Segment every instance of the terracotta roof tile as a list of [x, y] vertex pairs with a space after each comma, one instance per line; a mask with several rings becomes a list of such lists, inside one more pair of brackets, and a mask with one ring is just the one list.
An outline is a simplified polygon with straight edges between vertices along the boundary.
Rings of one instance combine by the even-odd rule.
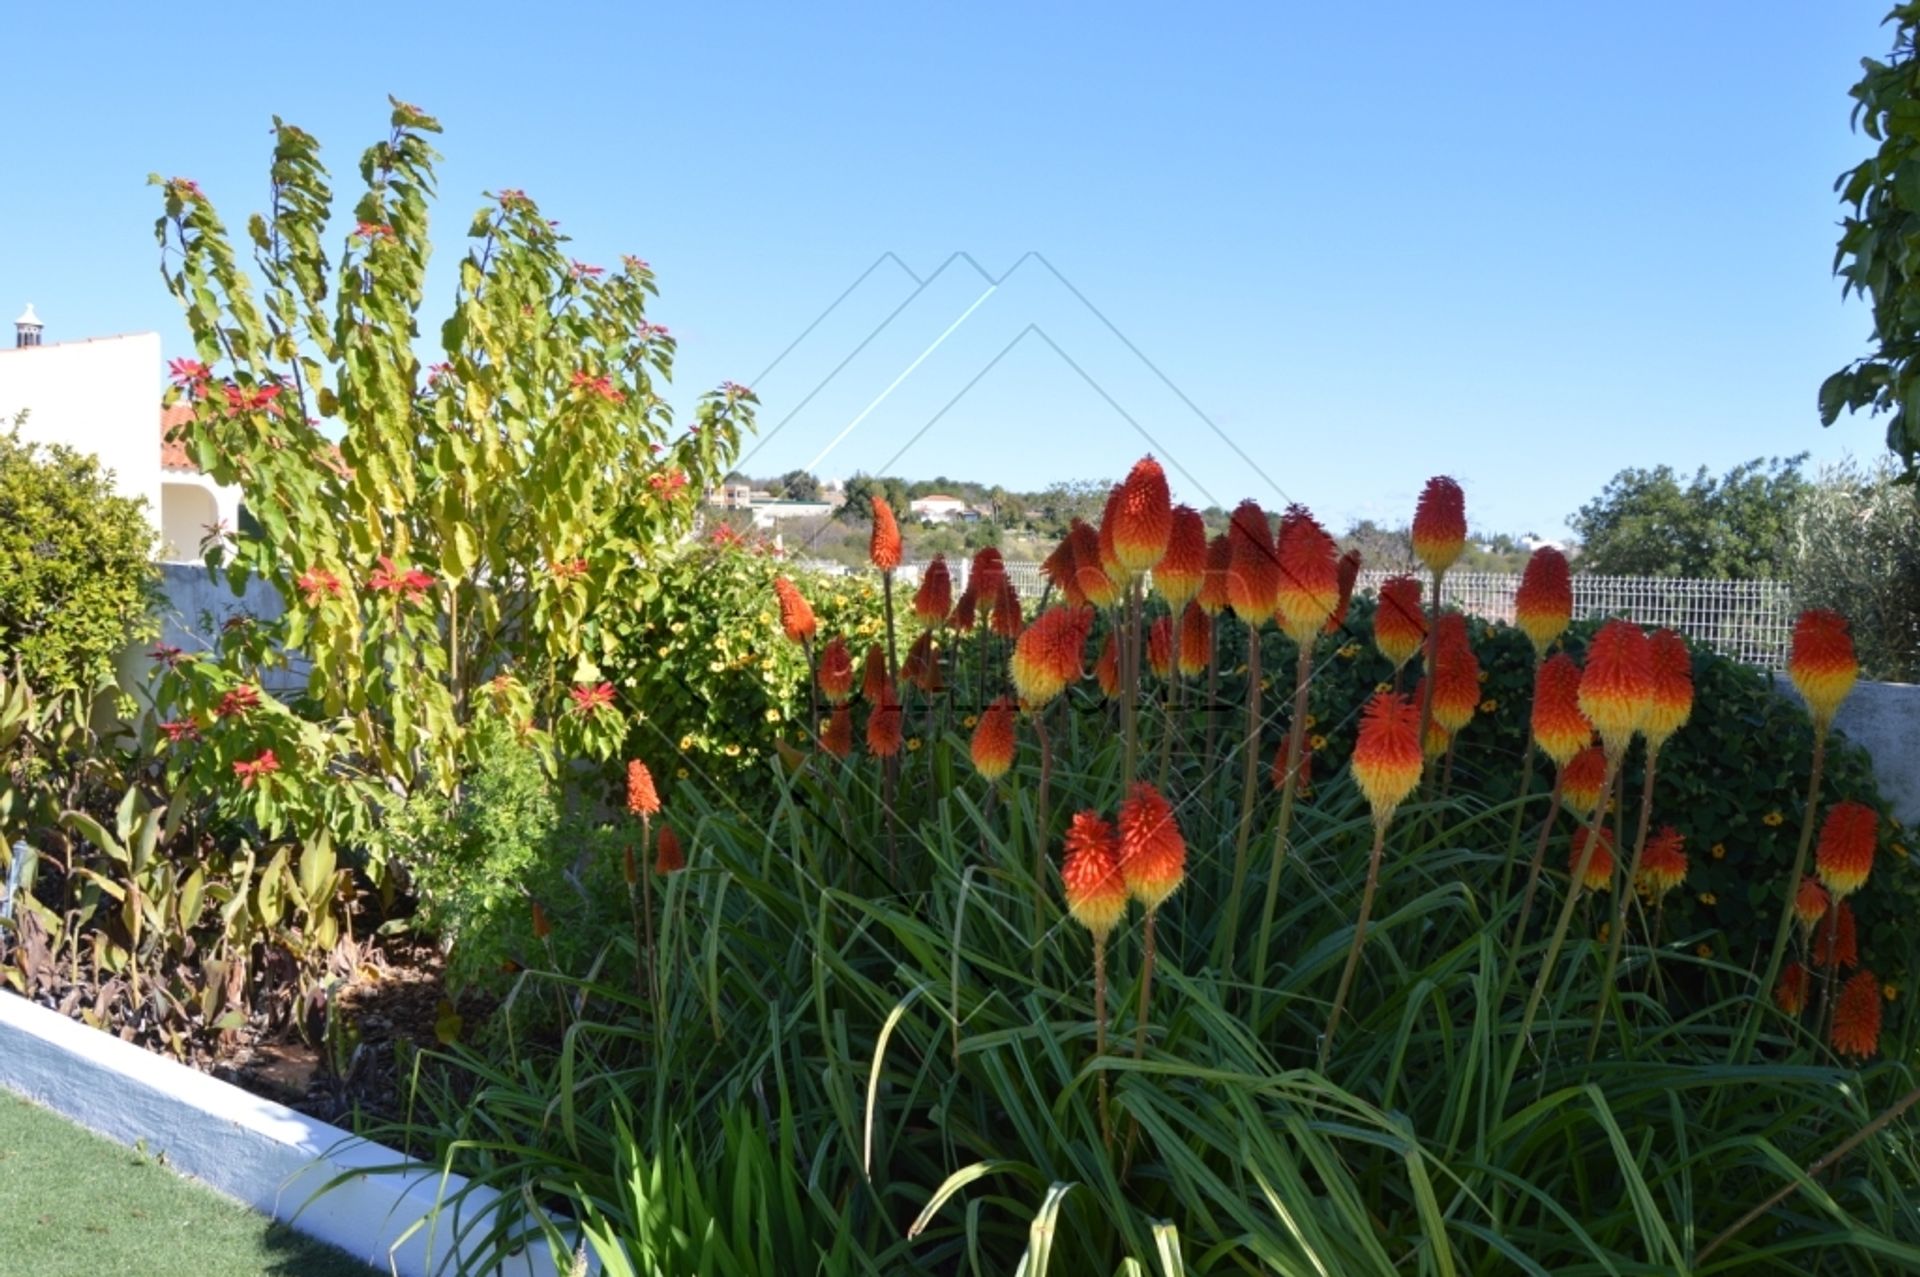
[[199, 473], [199, 467], [193, 462], [184, 442], [173, 437], [173, 432], [191, 421], [194, 415], [192, 407], [186, 404], [177, 404], [171, 407], [162, 407], [160, 419], [160, 464], [164, 471]]

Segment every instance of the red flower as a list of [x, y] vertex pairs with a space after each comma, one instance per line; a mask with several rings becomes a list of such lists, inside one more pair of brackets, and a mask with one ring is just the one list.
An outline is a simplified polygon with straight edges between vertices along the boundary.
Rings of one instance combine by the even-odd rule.
[[638, 759], [632, 759], [627, 763], [626, 780], [626, 808], [629, 813], [636, 816], [657, 814], [661, 809], [661, 803], [650, 771], [644, 762]]
[[1636, 886], [1651, 899], [1657, 901], [1684, 881], [1688, 871], [1688, 863], [1682, 835], [1671, 826], [1663, 826], [1648, 842], [1643, 852]]
[[1418, 783], [1423, 766], [1418, 707], [1411, 699], [1392, 692], [1376, 692], [1366, 704], [1351, 763], [1355, 782], [1369, 802], [1375, 821], [1383, 825]]
[[1113, 533], [1114, 550], [1122, 566], [1130, 573], [1148, 572], [1157, 566], [1166, 552], [1172, 529], [1172, 514], [1168, 484], [1162, 467], [1150, 454], [1136, 463], [1120, 488]]
[[1043, 612], [1019, 637], [1011, 661], [1012, 680], [1022, 702], [1031, 707], [1043, 706], [1083, 675], [1085, 644], [1092, 631], [1094, 613], [1090, 608], [1056, 607]]
[[1335, 633], [1344, 625], [1348, 612], [1352, 595], [1357, 583], [1358, 576], [1363, 566], [1363, 557], [1358, 549], [1346, 551], [1337, 562], [1338, 603], [1333, 615], [1327, 621], [1325, 632], [1329, 634]]
[[1119, 810], [1119, 865], [1129, 892], [1150, 910], [1156, 908], [1177, 890], [1184, 878], [1186, 847], [1169, 803], [1152, 784], [1135, 781]]
[[1796, 622], [1789, 663], [1789, 673], [1817, 725], [1830, 723], [1840, 704], [1851, 691], [1859, 670], [1846, 619], [1834, 611], [1814, 609], [1803, 612]]
[[869, 712], [866, 731], [869, 752], [878, 757], [890, 757], [898, 753], [903, 743], [903, 712], [891, 684], [885, 684]]
[[393, 228], [390, 224], [359, 221], [356, 226], [354, 237], [369, 240], [394, 237], [395, 233]]
[[1564, 768], [1575, 755], [1587, 748], [1593, 737], [1592, 726], [1580, 709], [1578, 695], [1581, 671], [1571, 658], [1562, 651], [1538, 665], [1530, 720], [1536, 746], [1559, 767]]
[[1340, 605], [1338, 553], [1334, 540], [1303, 506], [1296, 504], [1289, 507], [1280, 520], [1276, 550], [1279, 569], [1277, 608], [1280, 627], [1298, 644], [1308, 647], [1325, 628]]
[[1196, 600], [1186, 604], [1182, 619], [1180, 637], [1179, 668], [1183, 676], [1194, 677], [1206, 671], [1212, 654], [1212, 619], [1200, 606]]
[[1106, 937], [1125, 915], [1130, 892], [1121, 867], [1119, 845], [1112, 826], [1092, 811], [1076, 812], [1065, 836], [1065, 854], [1061, 870], [1064, 894], [1070, 914], [1097, 937]]
[[676, 467], [655, 472], [647, 477], [648, 488], [658, 497], [664, 500], [671, 500], [688, 486], [688, 478], [683, 471]]
[[199, 732], [197, 725], [190, 720], [170, 720], [158, 723], [158, 729], [170, 743], [176, 745], [184, 741], [198, 738]]
[[1604, 750], [1596, 745], [1583, 748], [1560, 768], [1561, 799], [1569, 809], [1583, 819], [1591, 815], [1598, 804], [1605, 781], [1606, 760]]
[[1671, 629], [1655, 630], [1649, 640], [1650, 663], [1653, 676], [1653, 688], [1642, 730], [1647, 739], [1649, 749], [1657, 749], [1685, 724], [1690, 715], [1694, 697], [1692, 678], [1692, 658], [1684, 640]]
[[1850, 903], [1840, 899], [1829, 909], [1816, 926], [1811, 939], [1809, 953], [1816, 967], [1850, 968], [1858, 965], [1858, 943], [1856, 919]]
[[[1614, 859], [1612, 837], [1609, 831], [1602, 826], [1593, 842], [1593, 848], [1579, 883], [1590, 891], [1602, 891], [1611, 889], [1614, 868]], [[1573, 838], [1569, 863], [1570, 873], [1580, 873], [1581, 860], [1592, 832], [1590, 827], [1584, 826], [1576, 831]]]
[[182, 661], [184, 654], [181, 648], [161, 643], [156, 643], [155, 647], [147, 653], [149, 659], [158, 664], [163, 664], [171, 668], [177, 667]]
[[941, 689], [939, 660], [933, 645], [933, 631], [924, 629], [915, 639], [901, 665], [900, 672], [903, 679], [925, 693], [932, 694]]
[[593, 685], [583, 684], [571, 688], [569, 694], [577, 712], [590, 715], [612, 707], [615, 696], [613, 685], [608, 681]]
[[1093, 527], [1075, 518], [1067, 535], [1071, 548], [1070, 559], [1077, 591], [1086, 603], [1097, 608], [1111, 607], [1119, 600], [1119, 591], [1104, 563], [1100, 533]]
[[1797, 921], [1803, 930], [1810, 931], [1826, 914], [1830, 906], [1830, 898], [1826, 890], [1815, 877], [1808, 876], [1803, 878], [1796, 892], [1793, 909]]
[[816, 620], [810, 604], [786, 576], [777, 576], [772, 585], [777, 598], [781, 625], [785, 637], [794, 644], [803, 645], [811, 642], [816, 632]]
[[991, 623], [994, 634], [1004, 638], [1017, 639], [1022, 630], [1022, 610], [1020, 600], [1010, 577], [1003, 573], [999, 579], [999, 588], [991, 609]]
[[531, 925], [536, 940], [545, 943], [549, 938], [552, 930], [550, 921], [541, 903], [534, 900], [531, 904]]
[[[1291, 738], [1282, 741], [1276, 750], [1271, 769], [1271, 783], [1276, 790], [1283, 789], [1291, 767], [1290, 756]], [[1303, 741], [1296, 792], [1304, 793], [1311, 784], [1313, 753], [1310, 742]]]
[[889, 678], [885, 653], [878, 643], [870, 645], [865, 659], [862, 682], [862, 698], [871, 703], [877, 703], [887, 689]]
[[978, 609], [990, 615], [999, 603], [1007, 584], [1007, 575], [1003, 558], [997, 548], [988, 545], [977, 551], [969, 568], [967, 589], [973, 593]]
[[1457, 482], [1447, 476], [1437, 476], [1428, 481], [1417, 502], [1412, 529], [1412, 544], [1415, 553], [1432, 573], [1443, 573], [1455, 562], [1463, 551], [1467, 532], [1463, 492]]
[[1081, 605], [1087, 601], [1079, 586], [1074, 561], [1074, 541], [1070, 533], [1061, 539], [1041, 562], [1041, 572], [1052, 585], [1061, 592], [1064, 601], [1071, 605]]
[[869, 552], [871, 564], [885, 574], [898, 568], [902, 558], [902, 546], [901, 535], [893, 512], [888, 502], [882, 497], [876, 495], [871, 498], [872, 518]]
[[1809, 973], [1806, 967], [1798, 961], [1788, 962], [1783, 970], [1773, 995], [1777, 1005], [1789, 1016], [1796, 1017], [1802, 1014], [1806, 1004], [1809, 985]]
[[257, 689], [248, 684], [240, 684], [227, 692], [219, 702], [214, 712], [216, 718], [239, 716], [243, 717], [260, 706], [261, 698]]
[[841, 636], [835, 636], [826, 645], [819, 660], [818, 681], [821, 691], [833, 705], [839, 705], [846, 701], [852, 690], [853, 670], [849, 651]]
[[252, 760], [237, 760], [232, 765], [232, 770], [239, 779], [243, 789], [251, 789], [255, 783], [266, 776], [279, 770], [279, 764], [273, 750], [268, 749]]
[[1173, 662], [1171, 618], [1163, 613], [1154, 620], [1149, 628], [1147, 647], [1149, 665], [1153, 674], [1162, 679], [1171, 679], [1173, 672]]
[[1232, 514], [1227, 535], [1230, 549], [1227, 583], [1227, 604], [1249, 628], [1258, 629], [1277, 610], [1281, 585], [1281, 576], [1276, 548], [1271, 538], [1267, 516], [1256, 502], [1249, 500], [1241, 503]]
[[945, 623], [952, 608], [952, 584], [950, 572], [943, 554], [936, 554], [926, 569], [914, 600], [914, 612], [921, 624], [930, 628], [937, 628]]
[[572, 559], [555, 562], [549, 568], [550, 575], [558, 581], [568, 582], [584, 578], [589, 573], [589, 563], [585, 557], [577, 557]]
[[570, 273], [577, 278], [584, 277], [593, 278], [604, 274], [604, 268], [575, 260], [570, 263]]
[[418, 569], [410, 569], [403, 571], [397, 567], [389, 556], [378, 556], [379, 566], [369, 576], [368, 587], [371, 591], [402, 596], [409, 602], [416, 601], [434, 586], [434, 580], [432, 576]]
[[175, 385], [192, 390], [197, 399], [211, 378], [211, 371], [208, 365], [196, 360], [181, 358], [170, 361], [168, 368], [170, 378]]
[[1451, 734], [1459, 733], [1471, 720], [1481, 699], [1479, 665], [1471, 647], [1464, 616], [1458, 613], [1444, 613], [1439, 617], [1435, 638], [1435, 669], [1432, 703], [1433, 718]]
[[338, 597], [342, 590], [342, 584], [338, 577], [326, 570], [315, 568], [302, 573], [296, 580], [296, 586], [303, 593], [307, 606], [316, 606], [323, 598]]
[[852, 724], [850, 707], [844, 703], [837, 703], [833, 709], [827, 726], [821, 736], [821, 748], [836, 758], [846, 758], [852, 749]]
[[1213, 537], [1208, 543], [1204, 579], [1196, 600], [1201, 608], [1211, 617], [1228, 607], [1227, 584], [1231, 570], [1231, 545], [1227, 534], [1223, 533]]
[[583, 391], [611, 403], [623, 403], [626, 395], [605, 375], [593, 375], [584, 370], [576, 370], [572, 375], [570, 381], [571, 388]]
[[1580, 706], [1597, 731], [1611, 756], [1623, 756], [1634, 732], [1640, 727], [1652, 701], [1654, 687], [1650, 645], [1642, 631], [1630, 622], [1616, 619], [1605, 623], [1589, 645], [1579, 693]]
[[970, 633], [974, 629], [976, 621], [976, 596], [973, 582], [969, 581], [968, 585], [964, 588], [949, 618], [949, 624], [957, 633]]
[[1182, 505], [1173, 508], [1170, 517], [1170, 531], [1164, 555], [1152, 571], [1152, 586], [1177, 611], [1199, 594], [1206, 578], [1208, 551], [1206, 531], [1200, 514], [1190, 506]]
[[684, 854], [679, 838], [671, 826], [662, 824], [656, 842], [656, 859], [654, 871], [657, 875], [666, 876], [684, 869], [686, 863]]
[[1006, 774], [1014, 761], [1017, 745], [1015, 730], [1015, 706], [1009, 698], [1002, 696], [989, 705], [982, 714], [970, 742], [970, 754], [976, 770], [989, 781], [996, 781]]
[[1573, 601], [1569, 568], [1564, 553], [1550, 546], [1542, 546], [1534, 551], [1527, 564], [1514, 603], [1516, 624], [1527, 634], [1538, 655], [1543, 655], [1548, 647], [1563, 633], [1570, 621]]
[[1843, 801], [1832, 805], [1824, 817], [1817, 850], [1816, 865], [1820, 881], [1835, 898], [1844, 898], [1852, 894], [1862, 886], [1871, 872], [1877, 838], [1878, 818], [1873, 809], [1856, 801]]
[[1877, 1053], [1882, 1020], [1882, 992], [1876, 977], [1870, 970], [1863, 969], [1848, 979], [1836, 1001], [1830, 1041], [1837, 1054], [1865, 1059]]
[[1111, 700], [1119, 696], [1120, 684], [1118, 668], [1118, 656], [1117, 635], [1115, 631], [1109, 630], [1104, 644], [1095, 664], [1095, 675], [1104, 697]]
[[1391, 577], [1380, 585], [1374, 620], [1374, 643], [1379, 650], [1397, 670], [1421, 649], [1425, 639], [1426, 627], [1421, 604], [1421, 583], [1412, 576]]

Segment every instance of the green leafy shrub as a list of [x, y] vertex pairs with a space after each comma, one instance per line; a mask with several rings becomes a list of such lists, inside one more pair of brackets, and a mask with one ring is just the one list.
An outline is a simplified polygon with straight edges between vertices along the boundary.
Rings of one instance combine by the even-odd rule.
[[1834, 609], [1849, 618], [1864, 678], [1911, 683], [1920, 682], [1920, 487], [1899, 481], [1891, 461], [1884, 460], [1869, 470], [1849, 462], [1826, 471], [1801, 502], [1794, 579], [1795, 598], [1802, 606]]
[[144, 500], [118, 495], [99, 459], [58, 444], [46, 445], [21, 439], [19, 420], [0, 432], [0, 649], [42, 693], [95, 689], [112, 678], [115, 660], [132, 642], [156, 632], [151, 613], [156, 597], [156, 578], [152, 560], [155, 539]]

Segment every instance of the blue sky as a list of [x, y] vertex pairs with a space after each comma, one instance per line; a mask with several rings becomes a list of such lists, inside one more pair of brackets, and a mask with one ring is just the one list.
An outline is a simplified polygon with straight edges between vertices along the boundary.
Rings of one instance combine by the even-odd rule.
[[[1726, 466], [1749, 456], [1811, 450], [1817, 460], [1878, 453], [1882, 426], [1864, 418], [1821, 431], [1813, 402], [1821, 378], [1864, 349], [1868, 317], [1831, 279], [1835, 175], [1865, 154], [1845, 96], [1863, 54], [1885, 52], [1884, 0], [1789, 4], [1673, 2], [1025, 6], [498, 5], [470, 2], [314, 9], [235, 4], [14, 6], [0, 53], [10, 123], [0, 134], [0, 308], [35, 302], [53, 339], [153, 328], [184, 352], [184, 328], [157, 275], [149, 171], [196, 177], [236, 228], [262, 199], [271, 114], [319, 135], [343, 189], [394, 92], [442, 118], [441, 284], [483, 190], [525, 187], [593, 262], [638, 252], [660, 272], [658, 313], [682, 340], [676, 402], [728, 377], [757, 386], [767, 430], [748, 468], [946, 474], [1022, 486], [1116, 475], [1149, 446], [1169, 460], [1183, 500], [1303, 500], [1329, 521], [1405, 518], [1427, 474], [1460, 477], [1477, 525], [1547, 535], [1624, 465]], [[875, 270], [797, 346], [795, 340], [877, 262]]]

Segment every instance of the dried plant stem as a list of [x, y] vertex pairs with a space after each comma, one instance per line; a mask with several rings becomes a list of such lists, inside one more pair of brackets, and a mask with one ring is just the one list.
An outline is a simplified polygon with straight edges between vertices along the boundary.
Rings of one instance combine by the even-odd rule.
[[1364, 946], [1371, 911], [1377, 886], [1385, 836], [1391, 813], [1374, 821], [1374, 837], [1368, 863], [1368, 871], [1353, 939], [1336, 993], [1326, 1028], [1319, 1046], [1319, 1066], [1324, 1072]]
[[887, 640], [887, 656], [889, 681], [897, 686], [898, 676], [898, 666], [896, 642], [896, 631], [893, 596], [893, 572], [888, 570], [881, 573], [883, 585], [883, 606]]
[[1225, 965], [1233, 951], [1247, 872], [1247, 854], [1255, 805], [1261, 719], [1260, 629], [1256, 623], [1248, 623], [1247, 721], [1244, 756], [1242, 796], [1236, 833], [1231, 887], [1225, 905], [1226, 912], [1218, 935], [1214, 962], [1216, 966]]
[[1816, 821], [1819, 791], [1823, 776], [1829, 723], [1816, 718], [1814, 725], [1815, 734], [1805, 810], [1793, 868], [1785, 883], [1783, 907], [1763, 977], [1742, 1033], [1736, 1043], [1733, 1059], [1736, 1063], [1747, 1060], [1757, 1038], [1761, 1013], [1771, 994], [1779, 975], [1794, 919], [1793, 905], [1805, 870]]
[[1289, 737], [1285, 758], [1287, 765], [1275, 838], [1271, 870], [1264, 900], [1261, 924], [1257, 937], [1250, 977], [1255, 987], [1257, 998], [1265, 977], [1273, 921], [1277, 906], [1279, 884], [1289, 848], [1289, 837], [1303, 757], [1313, 649], [1311, 643], [1299, 644]]
[[1590, 1063], [1595, 1055], [1607, 1008], [1614, 992], [1614, 980], [1626, 928], [1628, 908], [1641, 865], [1649, 831], [1659, 747], [1649, 741], [1634, 850], [1623, 883], [1615, 881], [1616, 900], [1615, 915], [1608, 939], [1609, 949], [1598, 994], [1587, 1050], [1587, 1059]]

